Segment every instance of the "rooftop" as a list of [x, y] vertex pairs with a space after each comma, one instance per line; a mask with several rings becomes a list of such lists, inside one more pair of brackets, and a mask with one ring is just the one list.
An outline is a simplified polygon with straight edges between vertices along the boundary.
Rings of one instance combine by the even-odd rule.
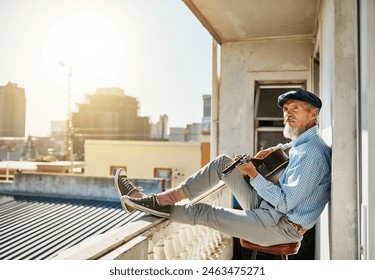
[[[139, 212], [128, 214], [123, 211], [113, 184], [113, 176], [103, 177], [96, 177], [66, 174], [28, 173], [15, 173], [14, 181], [0, 183], [0, 260], [40, 260], [53, 258], [58, 254], [82, 242], [96, 238], [110, 231], [142, 218], [146, 214]], [[146, 193], [161, 191], [162, 180], [136, 179], [132, 180], [138, 185], [143, 185]]]
[[0, 259], [39, 260], [53, 258], [57, 253], [73, 246], [86, 239], [105, 233], [110, 230], [118, 228], [133, 220], [140, 218], [143, 214], [139, 212], [129, 215], [123, 211], [119, 202], [81, 199], [76, 199], [27, 195], [12, 195], [0, 193], [0, 238], [1, 242], [0, 253]]

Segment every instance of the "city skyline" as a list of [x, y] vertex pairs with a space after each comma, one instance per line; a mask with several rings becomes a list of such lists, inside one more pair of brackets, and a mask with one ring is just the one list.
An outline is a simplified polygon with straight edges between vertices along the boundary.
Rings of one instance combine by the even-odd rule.
[[[124, 89], [126, 95], [136, 97], [140, 104], [139, 116], [148, 116], [152, 122], [157, 122], [160, 115], [168, 115], [170, 126], [184, 126], [189, 123], [200, 122], [203, 116], [202, 95], [211, 94], [211, 37], [182, 1], [156, 1], [148, 0], [134, 1], [104, 0], [52, 1], [0, 0], [0, 34], [6, 43], [0, 46], [0, 60], [2, 64], [0, 71], [0, 84], [15, 83], [25, 90], [27, 106], [26, 111], [26, 128], [25, 135], [40, 136], [50, 135], [51, 122], [67, 119], [69, 83], [71, 91], [71, 110], [76, 111], [76, 104], [84, 101], [85, 96], [102, 87], [115, 87]], [[72, 75], [69, 81], [69, 69]]]

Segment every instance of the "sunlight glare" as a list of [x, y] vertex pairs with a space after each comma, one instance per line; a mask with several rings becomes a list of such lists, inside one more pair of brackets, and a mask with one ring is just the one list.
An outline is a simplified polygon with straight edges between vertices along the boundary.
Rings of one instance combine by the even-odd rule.
[[[94, 13], [80, 13], [72, 14], [64, 18], [51, 27], [45, 39], [43, 53], [44, 65], [52, 80], [60, 87], [66, 88], [68, 70], [61, 67], [60, 62], [72, 67], [72, 87], [76, 95], [86, 94], [88, 91], [93, 92], [97, 87], [108, 86], [115, 86], [110, 83], [116, 79], [121, 69], [126, 65], [133, 65], [135, 57], [139, 56], [139, 51], [137, 47], [137, 38], [134, 38], [134, 31], [128, 39], [132, 42], [125, 44], [124, 40], [125, 36], [115, 21], [107, 17]], [[126, 33], [126, 38], [130, 35]]]

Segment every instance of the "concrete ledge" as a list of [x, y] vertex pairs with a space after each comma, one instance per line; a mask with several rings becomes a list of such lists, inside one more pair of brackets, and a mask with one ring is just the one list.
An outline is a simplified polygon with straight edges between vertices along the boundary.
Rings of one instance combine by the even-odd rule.
[[142, 237], [142, 234], [164, 223], [168, 223], [166, 219], [154, 217], [155, 216], [144, 216], [136, 221], [127, 224], [115, 230], [110, 231], [104, 234], [90, 238], [82, 242], [77, 245], [62, 252], [52, 259], [57, 260], [83, 260], [106, 259], [117, 259], [125, 256], [126, 254], [136, 258], [131, 259], [147, 259], [147, 249], [144, 256], [144, 249], [135, 253], [133, 246], [140, 243], [144, 242], [143, 247], [147, 248], [147, 241], [148, 243], [147, 237]]
[[131, 240], [127, 243], [121, 246], [109, 253], [100, 258], [100, 260], [147, 260], [148, 258], [148, 237], [144, 236], [141, 235]]
[[[114, 185], [114, 176], [100, 177], [71, 174], [32, 173], [15, 173], [13, 183], [6, 183], [0, 182], [0, 193], [20, 194], [33, 195], [76, 198], [114, 201], [118, 201], [118, 197]], [[131, 179], [134, 184], [141, 186], [144, 190], [145, 193], [156, 193], [161, 191], [162, 187], [163, 179], [154, 178], [156, 179]]]

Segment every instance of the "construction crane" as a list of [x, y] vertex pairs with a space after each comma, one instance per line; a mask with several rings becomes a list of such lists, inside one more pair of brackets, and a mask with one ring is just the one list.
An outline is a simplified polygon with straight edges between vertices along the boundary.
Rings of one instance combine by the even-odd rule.
[[74, 130], [72, 122], [71, 101], [71, 94], [72, 72], [72, 66], [64, 63], [62, 61], [58, 63], [60, 63], [61, 67], [67, 68], [68, 70], [68, 86], [67, 107], [67, 114], [66, 127], [65, 148], [66, 154], [65, 152], [66, 158], [68, 162], [70, 159], [70, 172], [73, 172], [74, 164], [73, 143], [74, 134]]

